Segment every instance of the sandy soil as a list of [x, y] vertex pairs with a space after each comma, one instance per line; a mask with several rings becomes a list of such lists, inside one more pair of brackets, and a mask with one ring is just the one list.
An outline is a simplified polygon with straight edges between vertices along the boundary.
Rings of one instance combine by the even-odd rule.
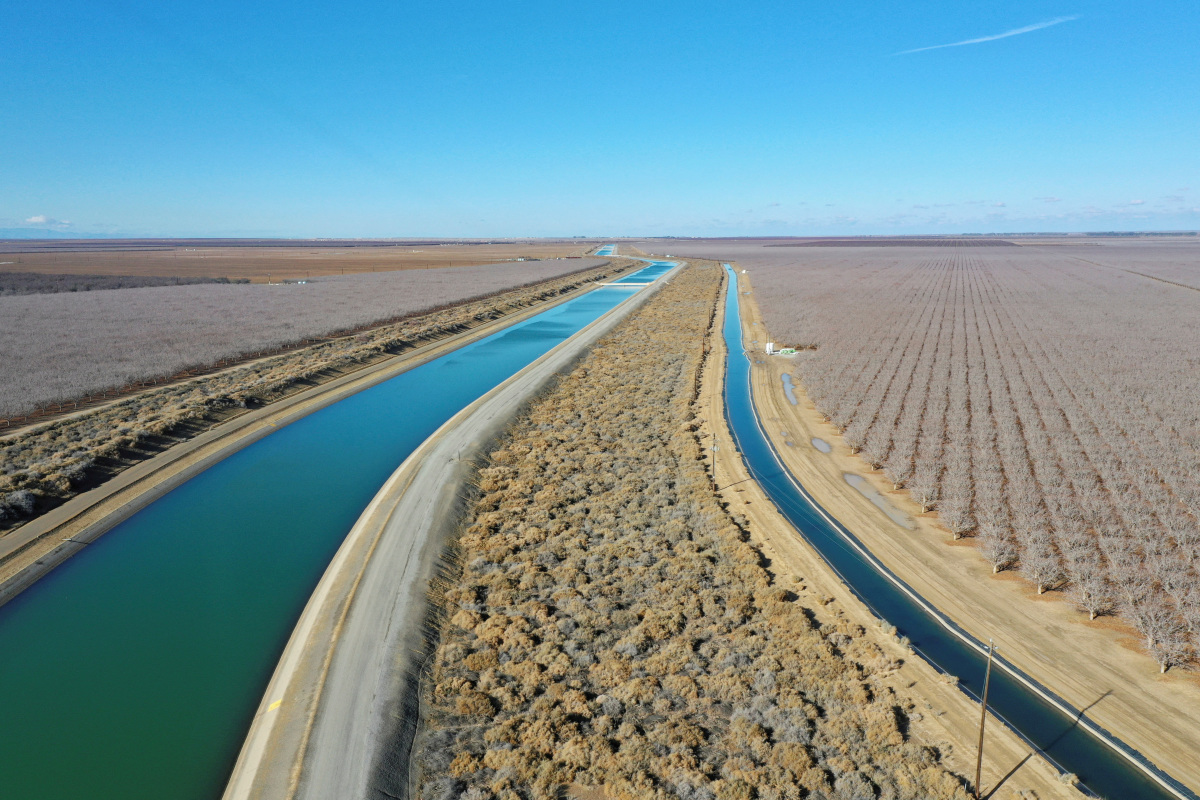
[[418, 689], [412, 680], [423, 664], [422, 642], [428, 611], [426, 593], [447, 537], [457, 522], [457, 501], [462, 483], [473, 473], [468, 462], [488, 448], [537, 391], [580, 358], [600, 338], [657, 290], [652, 288], [635, 295], [454, 416], [402, 464], [363, 513], [335, 557], [305, 609], [263, 699], [225, 794], [227, 800], [250, 798], [314, 798], [396, 796], [403, 791], [408, 772], [406, 742], [418, 714]]
[[197, 473], [282, 426], [348, 396], [575, 297], [593, 288], [590, 284], [575, 291], [409, 351], [293, 395], [256, 410], [246, 412], [160, 454], [128, 468], [102, 486], [82, 494], [0, 538], [0, 606], [119, 523]]
[[[594, 242], [541, 240], [516, 243], [438, 244], [357, 247], [346, 244], [325, 247], [303, 246], [206, 246], [197, 242], [141, 242], [140, 246], [152, 245], [154, 249], [98, 250], [84, 247], [73, 252], [59, 242], [47, 252], [14, 252], [0, 260], [13, 263], [0, 266], [0, 270], [66, 274], [139, 275], [241, 278], [257, 283], [295, 279], [331, 275], [485, 264], [519, 258], [552, 258], [582, 255], [594, 247]], [[29, 243], [13, 242], [16, 247], [27, 247]]]
[[[1200, 790], [1200, 689], [1195, 674], [1176, 670], [1160, 676], [1155, 662], [1139, 650], [1134, 632], [1111, 618], [1091, 622], [1054, 592], [1038, 597], [1034, 588], [1010, 571], [994, 576], [969, 539], [957, 541], [928, 514], [847, 449], [836, 429], [819, 415], [799, 384], [795, 388], [798, 404], [788, 403], [780, 376], [792, 366], [788, 358], [763, 358], [751, 374], [755, 399], [769, 435], [791, 471], [825, 509], [847, 526], [881, 561], [931, 603], [980, 640], [995, 638], [1008, 660], [1077, 708], [1090, 708], [1086, 715], [1195, 791]], [[844, 473], [858, 473], [916, 525], [909, 531], [891, 520], [844, 480]], [[753, 293], [741, 296], [747, 341], [768, 339]], [[824, 454], [809, 443], [816, 436], [833, 445], [831, 454]]]

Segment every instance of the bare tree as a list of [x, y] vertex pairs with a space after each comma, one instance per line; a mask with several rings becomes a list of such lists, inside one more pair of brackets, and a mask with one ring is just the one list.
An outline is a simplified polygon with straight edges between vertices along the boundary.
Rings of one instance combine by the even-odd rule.
[[988, 562], [992, 564], [994, 574], [1006, 569], [1013, 564], [1017, 557], [1018, 551], [1004, 526], [992, 521], [980, 523], [977, 539], [981, 553]]
[[1186, 663], [1190, 658], [1190, 643], [1186, 628], [1180, 617], [1161, 594], [1152, 594], [1135, 604], [1127, 604], [1123, 609], [1123, 614], [1143, 637], [1146, 649], [1159, 664], [1161, 672], [1166, 672], [1170, 667]]
[[1046, 590], [1057, 588], [1065, 577], [1058, 556], [1043, 538], [1032, 538], [1023, 545], [1020, 558], [1021, 572], [1036, 585], [1038, 594], [1043, 594]]
[[1067, 560], [1067, 575], [1069, 582], [1068, 595], [1079, 609], [1088, 612], [1090, 620], [1094, 620], [1099, 616], [1112, 613], [1116, 606], [1116, 598], [1105, 576], [1104, 566], [1097, 555]]
[[884, 465], [884, 474], [893, 485], [894, 491], [902, 488], [912, 474], [911, 454], [902, 453], [899, 449], [894, 449]]
[[867, 424], [856, 420], [847, 427], [843, 435], [843, 440], [851, 450], [851, 453], [858, 453], [862, 448], [866, 442]]
[[938, 474], [941, 470], [937, 464], [923, 464], [918, 468], [910, 485], [910, 493], [916, 501], [921, 505], [923, 513], [932, 509], [937, 501], [939, 494]]

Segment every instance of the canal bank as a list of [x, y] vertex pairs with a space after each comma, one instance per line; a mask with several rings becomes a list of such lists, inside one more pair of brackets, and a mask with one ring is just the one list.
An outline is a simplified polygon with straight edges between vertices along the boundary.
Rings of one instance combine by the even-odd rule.
[[[261, 696], [303, 607], [346, 534], [395, 467], [450, 416], [627, 298], [631, 289], [597, 289], [298, 419], [213, 465], [145, 507], [0, 609], [0, 708], [0, 773], [5, 796], [48, 798], [211, 798], [221, 793]], [[62, 747], [83, 741], [72, 752], [69, 770], [62, 767]]]
[[[897, 627], [899, 635], [906, 635], [918, 653], [956, 679], [958, 686], [969, 693], [979, 692], [983, 669], [980, 643], [934, 610], [868, 552], [852, 535], [828, 516], [783, 467], [778, 454], [765, 433], [751, 400], [751, 365], [743, 350], [738, 292], [731, 290], [728, 300], [725, 337], [730, 346], [726, 414], [750, 470], [773, 503], [871, 610]], [[1007, 666], [992, 678], [992, 707], [1005, 722], [1028, 739], [1034, 748], [1107, 797], [1191, 797], [1187, 789], [1150, 765], [1136, 753], [1100, 730], [1090, 719], [1016, 669]], [[1113, 746], [1101, 742], [1097, 736], [1106, 738]]]
[[[711, 354], [702, 374], [701, 397], [705, 412], [697, 434], [705, 444], [705, 456], [719, 495], [731, 512], [741, 516], [749, 536], [783, 586], [787, 586], [812, 613], [814, 626], [854, 624], [862, 626], [889, 666], [872, 670], [871, 681], [901, 697], [913, 697], [916, 708], [906, 711], [908, 735], [936, 750], [944, 764], [962, 777], [973, 773], [975, 764], [974, 744], [979, 720], [979, 707], [925, 660], [915, 657], [898, 635], [878, 623], [879, 619], [853, 592], [784, 516], [748, 471], [724, 416], [726, 350], [723, 334], [724, 299], [710, 341]], [[984, 786], [1004, 789], [995, 798], [1020, 798], [1024, 790], [1043, 800], [1078, 800], [1078, 792], [1060, 782], [1057, 770], [1035, 754], [1025, 742], [1000, 725], [990, 725], [983, 767]]]
[[[596, 285], [591, 283], [555, 298], [474, 326], [469, 330], [446, 336], [257, 408], [249, 410], [147, 460], [134, 464], [99, 486], [77, 496], [0, 538], [0, 607], [123, 520], [203, 470], [283, 426], [349, 396], [593, 290]], [[237, 370], [252, 362], [244, 362], [228, 369]]]
[[474, 470], [472, 465], [549, 382], [572, 366], [602, 337], [651, 297], [669, 276], [670, 271], [457, 414], [416, 450], [392, 476], [360, 517], [320, 582], [288, 644], [260, 706], [225, 794], [225, 799], [406, 796], [407, 749], [417, 722], [419, 673], [426, 654], [427, 591], [447, 541], [459, 522], [459, 501]]
[[[904, 489], [899, 491], [846, 446], [837, 430], [818, 413], [800, 385], [796, 386], [798, 405], [791, 404], [780, 389], [780, 373], [796, 367], [794, 361], [757, 355], [751, 378], [756, 408], [777, 454], [807, 491], [891, 570], [934, 606], [982, 642], [993, 636], [1005, 657], [1076, 708], [1087, 709], [1086, 717], [1118, 737], [1194, 792], [1200, 791], [1200, 682], [1194, 670], [1174, 669], [1162, 675], [1135, 632], [1114, 618], [1087, 619], [1061, 591], [1040, 595], [1016, 570], [994, 574], [969, 537], [955, 541], [933, 512], [925, 515]], [[916, 525], [915, 531], [902, 529], [845, 484], [845, 473], [858, 473]], [[738, 276], [753, 291], [740, 295], [746, 340], [762, 339], [763, 320], [757, 307], [754, 274]], [[815, 436], [833, 445], [824, 453], [804, 443]], [[793, 446], [779, 433], [787, 430]]]

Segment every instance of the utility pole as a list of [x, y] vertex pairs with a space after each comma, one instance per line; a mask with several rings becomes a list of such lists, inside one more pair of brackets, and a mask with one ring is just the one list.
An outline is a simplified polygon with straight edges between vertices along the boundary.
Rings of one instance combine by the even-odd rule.
[[982, 695], [982, 704], [977, 753], [977, 764], [974, 797], [978, 800], [982, 797], [981, 782], [981, 774], [984, 738], [984, 732], [987, 714], [987, 702], [993, 656], [995, 648], [993, 639], [989, 639], [987, 668], [985, 674], [985, 680]]

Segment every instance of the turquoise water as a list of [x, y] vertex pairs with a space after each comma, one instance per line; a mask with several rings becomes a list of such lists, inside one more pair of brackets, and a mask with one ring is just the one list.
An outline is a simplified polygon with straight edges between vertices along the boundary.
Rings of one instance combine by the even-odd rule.
[[[725, 264], [729, 278], [723, 334], [728, 347], [726, 391], [726, 416], [748, 468], [780, 511], [868, 607], [897, 628], [897, 635], [907, 636], [918, 653], [942, 671], [959, 677], [959, 687], [975, 698], [981, 693], [986, 657], [949, 630], [889, 578], [881, 564], [852, 546], [857, 540], [841, 526], [830, 521], [803, 487], [783, 468], [754, 411], [750, 386], [750, 361], [744, 352], [735, 273]], [[1006, 672], [993, 670], [989, 693], [989, 708], [1042, 754], [1058, 764], [1063, 771], [1075, 773], [1092, 793], [1115, 800], [1169, 800], [1173, 795], [1076, 723], [1078, 714], [1065, 715]], [[1164, 775], [1184, 796], [1195, 797]], [[1103, 702], [1103, 689], [1097, 689], [1097, 702]], [[966, 746], [973, 756], [975, 743]]]
[[[593, 291], [312, 414], [247, 447], [185, 483], [118, 526], [0, 610], [0, 798], [7, 800], [163, 800], [219, 797], [265, 687], [304, 604], [347, 532], [382, 484], [407, 455], [456, 412], [630, 296], [630, 290], [614, 287]], [[671, 264], [657, 261], [638, 274], [645, 280], [670, 270]]]

